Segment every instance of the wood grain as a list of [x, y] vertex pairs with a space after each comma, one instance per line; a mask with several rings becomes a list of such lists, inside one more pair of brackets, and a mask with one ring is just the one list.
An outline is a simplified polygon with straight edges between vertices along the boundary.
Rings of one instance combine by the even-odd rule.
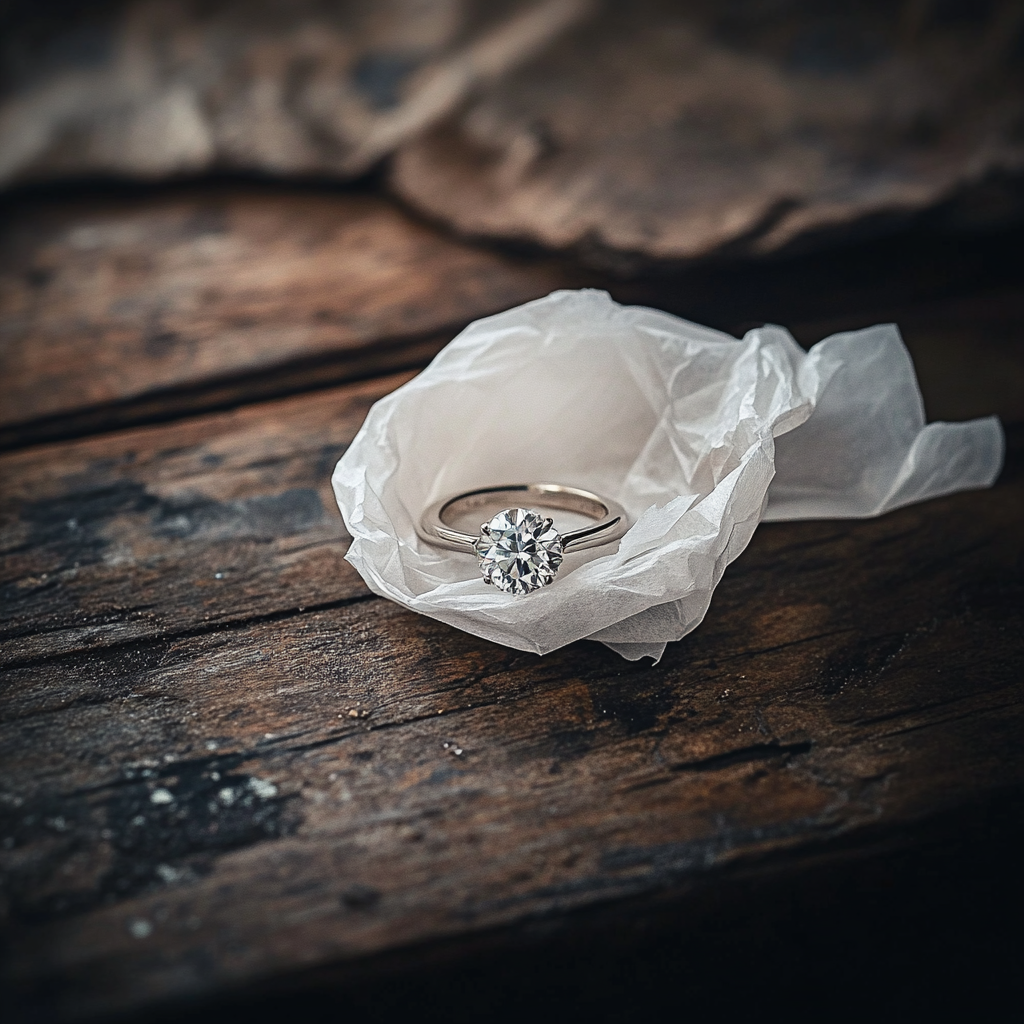
[[116, 423], [117, 407], [134, 402], [134, 415], [164, 408], [188, 408], [189, 401], [225, 404], [269, 389], [305, 386], [424, 363], [468, 322], [573, 282], [568, 272], [541, 259], [526, 261], [453, 241], [372, 195], [215, 187], [76, 201], [40, 199], [8, 207], [0, 241], [0, 429], [60, 416], [95, 411]]
[[330, 491], [329, 476], [372, 404], [406, 378], [384, 378], [296, 398], [50, 448], [32, 448], [4, 455], [5, 625], [3, 659], [29, 660], [221, 625], [368, 597], [368, 591], [342, 556], [348, 541]]
[[598, 645], [582, 642], [542, 659], [497, 647], [371, 597], [342, 558], [346, 539], [324, 488], [329, 469], [369, 407], [398, 377], [162, 425], [3, 454], [5, 640], [0, 739], [4, 770], [0, 847], [6, 899], [5, 976], [33, 1020], [66, 1020], [135, 1009], [318, 966], [356, 964], [405, 947], [463, 938], [643, 896], [695, 900], [738, 870], [784, 875], [826, 850], [845, 858], [926, 820], [957, 826], [958, 813], [1024, 784], [1017, 749], [1024, 731], [1021, 519], [1024, 514], [1024, 437], [1014, 428], [1007, 471], [994, 490], [945, 498], [867, 521], [764, 526], [721, 584], [706, 622], [654, 667], [624, 662]]

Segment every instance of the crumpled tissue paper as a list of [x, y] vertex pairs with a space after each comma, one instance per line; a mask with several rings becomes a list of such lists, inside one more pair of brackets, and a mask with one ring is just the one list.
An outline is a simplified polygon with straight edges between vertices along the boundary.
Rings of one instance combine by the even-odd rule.
[[[726, 566], [743, 551], [760, 521], [874, 516], [915, 501], [994, 483], [1003, 462], [1004, 440], [997, 418], [925, 425], [923, 404], [909, 355], [894, 324], [833, 335], [805, 352], [781, 326], [750, 330], [742, 340], [652, 309], [620, 306], [601, 290], [559, 292], [471, 324], [417, 377], [375, 405], [332, 476], [335, 493], [352, 541], [347, 557], [375, 593], [488, 640], [541, 655], [584, 637], [601, 641], [628, 659], [661, 656], [667, 642], [679, 639], [701, 623]], [[619, 544], [567, 555], [555, 583], [522, 598], [485, 586], [473, 555], [433, 548], [418, 537], [414, 525], [424, 507], [437, 500], [486, 485], [549, 481], [581, 487], [620, 501], [633, 524]]]

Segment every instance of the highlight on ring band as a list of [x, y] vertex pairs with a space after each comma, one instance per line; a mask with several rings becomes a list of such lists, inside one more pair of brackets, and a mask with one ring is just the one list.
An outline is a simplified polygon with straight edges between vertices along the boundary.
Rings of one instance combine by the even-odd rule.
[[[532, 483], [495, 486], [468, 491], [435, 503], [425, 510], [418, 525], [418, 535], [430, 544], [448, 549], [475, 553], [484, 582], [510, 594], [522, 596], [549, 585], [555, 580], [565, 552], [610, 544], [622, 537], [629, 526], [624, 509], [618, 503], [583, 489], [548, 483]], [[508, 499], [521, 501], [525, 504], [504, 508], [484, 522], [476, 536], [456, 530], [449, 522], [484, 508], [492, 508]], [[557, 530], [553, 519], [526, 505], [524, 499], [541, 508], [580, 514], [594, 520], [593, 524], [564, 532]]]

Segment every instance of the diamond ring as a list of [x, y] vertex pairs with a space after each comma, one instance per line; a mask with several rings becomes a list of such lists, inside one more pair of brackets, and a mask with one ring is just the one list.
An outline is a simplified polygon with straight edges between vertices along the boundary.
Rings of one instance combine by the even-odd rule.
[[[514, 595], [525, 595], [553, 583], [565, 552], [608, 544], [621, 538], [628, 528], [626, 513], [618, 503], [582, 489], [555, 484], [533, 483], [480, 488], [434, 503], [425, 510], [417, 527], [418, 535], [430, 544], [448, 549], [475, 552], [484, 582]], [[581, 528], [560, 532], [555, 529], [554, 522], [526, 504], [580, 514], [595, 521]], [[463, 532], [449, 524], [481, 510], [498, 508], [509, 499], [517, 504], [504, 508], [481, 525], [478, 535]]]

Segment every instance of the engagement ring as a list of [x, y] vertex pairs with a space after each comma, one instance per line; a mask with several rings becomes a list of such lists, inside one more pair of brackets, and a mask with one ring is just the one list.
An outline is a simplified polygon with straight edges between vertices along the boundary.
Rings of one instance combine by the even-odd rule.
[[[608, 544], [621, 538], [629, 527], [625, 512], [618, 503], [585, 490], [556, 484], [536, 483], [490, 487], [466, 492], [433, 504], [425, 510], [417, 527], [418, 536], [429, 543], [446, 549], [476, 552], [483, 581], [511, 594], [525, 595], [553, 582], [565, 552]], [[577, 513], [596, 521], [581, 528], [560, 532], [555, 529], [553, 520], [524, 505], [528, 502], [541, 508]], [[462, 532], [449, 524], [481, 509], [498, 507], [508, 500], [523, 503], [502, 509], [481, 526], [477, 535]]]

